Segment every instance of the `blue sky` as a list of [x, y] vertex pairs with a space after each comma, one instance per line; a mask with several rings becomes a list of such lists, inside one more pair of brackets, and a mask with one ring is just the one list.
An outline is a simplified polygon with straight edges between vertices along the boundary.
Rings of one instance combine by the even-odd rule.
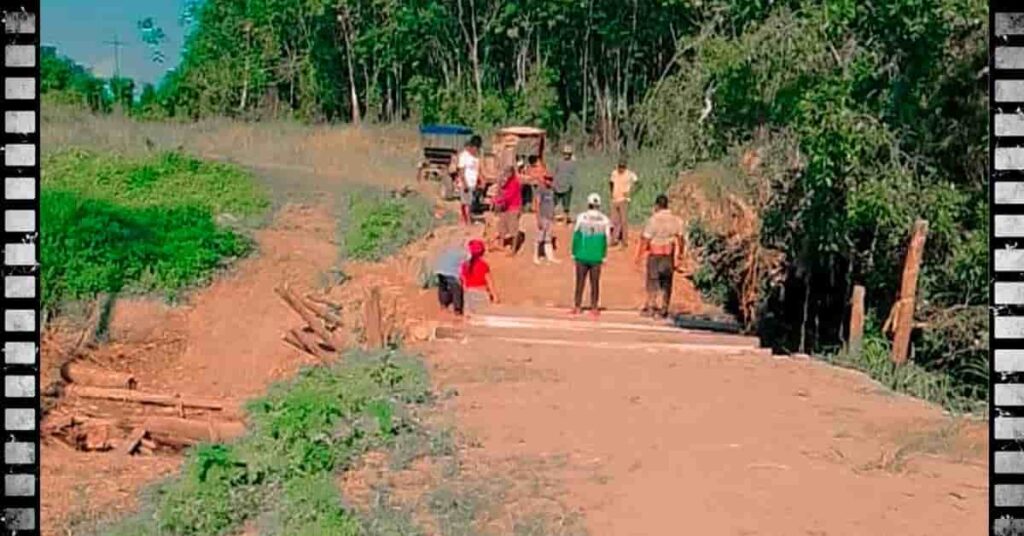
[[[41, 37], [44, 45], [55, 45], [60, 53], [91, 69], [99, 76], [108, 77], [113, 74], [115, 65], [114, 48], [102, 42], [113, 40], [115, 35], [127, 44], [121, 48], [121, 74], [135, 79], [140, 85], [144, 82], [157, 83], [169, 67], [178, 65], [185, 30], [177, 23], [185, 0], [41, 0]], [[137, 27], [137, 21], [151, 16], [168, 36], [161, 49], [166, 57], [162, 65], [152, 61], [150, 48], [142, 42]]]

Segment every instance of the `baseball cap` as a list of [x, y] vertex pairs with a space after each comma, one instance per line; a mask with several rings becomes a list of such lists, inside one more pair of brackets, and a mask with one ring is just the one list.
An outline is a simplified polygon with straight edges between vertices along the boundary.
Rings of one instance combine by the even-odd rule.
[[596, 193], [592, 193], [588, 195], [587, 200], [588, 205], [600, 206], [601, 202], [600, 196]]

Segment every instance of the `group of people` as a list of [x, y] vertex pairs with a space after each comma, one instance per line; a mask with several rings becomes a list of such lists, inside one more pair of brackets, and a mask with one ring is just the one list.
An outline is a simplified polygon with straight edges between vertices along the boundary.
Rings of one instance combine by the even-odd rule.
[[[570, 211], [572, 195], [576, 180], [576, 167], [572, 147], [567, 145], [563, 148], [562, 157], [551, 174], [539, 156], [531, 156], [525, 165], [508, 164], [498, 171], [497, 191], [492, 200], [492, 207], [497, 225], [490, 244], [513, 254], [522, 247], [525, 236], [520, 230], [520, 219], [523, 212], [529, 210], [537, 214], [539, 231], [535, 259], [539, 263], [542, 257], [555, 262], [553, 236], [549, 229], [555, 220], [556, 207], [561, 206], [567, 221], [571, 221]], [[465, 225], [470, 225], [474, 214], [479, 212], [488, 184], [482, 179], [481, 140], [480, 136], [472, 136], [455, 160], [454, 173], [455, 186], [460, 195], [460, 221]]]
[[[589, 312], [596, 318], [599, 314], [601, 272], [610, 248], [628, 246], [628, 215], [631, 193], [638, 183], [638, 176], [629, 169], [626, 159], [621, 159], [609, 178], [611, 196], [610, 217], [603, 212], [601, 196], [591, 192], [587, 198], [587, 209], [573, 218], [570, 211], [572, 194], [576, 181], [576, 164], [571, 146], [565, 146], [552, 174], [538, 158], [533, 156], [524, 171], [525, 183], [514, 165], [503, 170], [493, 204], [497, 222], [497, 232], [493, 238], [492, 249], [502, 249], [514, 256], [525, 240], [525, 234], [520, 231], [520, 218], [527, 198], [537, 218], [537, 236], [533, 261], [538, 264], [544, 261], [556, 263], [554, 229], [557, 205], [561, 207], [572, 230], [571, 255], [575, 265], [575, 281], [572, 314], [581, 314], [584, 291], [589, 282]], [[637, 267], [646, 256], [646, 301], [641, 313], [646, 316], [668, 317], [674, 275], [685, 253], [683, 221], [670, 211], [667, 197], [659, 194], [652, 214], [645, 223], [634, 258]], [[483, 258], [489, 246], [484, 239], [474, 238], [464, 246], [452, 244], [442, 255], [435, 268], [440, 305], [460, 316], [467, 310], [472, 311], [482, 303], [499, 301], [489, 264]], [[479, 137], [474, 135], [458, 158], [457, 186], [461, 193], [460, 214], [462, 222], [468, 225], [481, 195]]]

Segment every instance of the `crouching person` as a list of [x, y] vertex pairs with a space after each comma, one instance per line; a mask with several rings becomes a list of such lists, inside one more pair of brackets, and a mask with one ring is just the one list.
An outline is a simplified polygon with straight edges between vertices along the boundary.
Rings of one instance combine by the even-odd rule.
[[458, 243], [453, 243], [444, 248], [435, 261], [434, 271], [437, 287], [439, 304], [444, 312], [449, 310], [457, 316], [462, 316], [464, 311], [464, 293], [460, 276], [460, 271], [462, 263], [467, 257], [462, 245]]

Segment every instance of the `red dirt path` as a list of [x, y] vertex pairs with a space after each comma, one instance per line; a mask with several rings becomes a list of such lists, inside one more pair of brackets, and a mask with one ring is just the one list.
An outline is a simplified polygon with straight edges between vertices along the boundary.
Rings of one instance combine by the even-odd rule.
[[[698, 534], [703, 535], [955, 535], [983, 533], [986, 520], [985, 428], [981, 422], [952, 423], [936, 406], [887, 392], [862, 375], [813, 361], [748, 355], [725, 356], [718, 352], [653, 350], [631, 353], [584, 346], [578, 348], [496, 342], [484, 336], [463, 343], [440, 341], [425, 345], [439, 389], [455, 388], [459, 394], [450, 405], [460, 428], [478, 439], [482, 447], [468, 451], [478, 465], [499, 466], [504, 459], [565, 460], [550, 476], [565, 509], [582, 513], [591, 534], [605, 536]], [[572, 279], [570, 263], [535, 268], [526, 253], [512, 259], [490, 254], [504, 306], [568, 306]], [[636, 306], [642, 300], [641, 279], [631, 264], [632, 251], [613, 251], [604, 269], [603, 305], [611, 308]], [[682, 306], [699, 309], [692, 287], [680, 281]]]

